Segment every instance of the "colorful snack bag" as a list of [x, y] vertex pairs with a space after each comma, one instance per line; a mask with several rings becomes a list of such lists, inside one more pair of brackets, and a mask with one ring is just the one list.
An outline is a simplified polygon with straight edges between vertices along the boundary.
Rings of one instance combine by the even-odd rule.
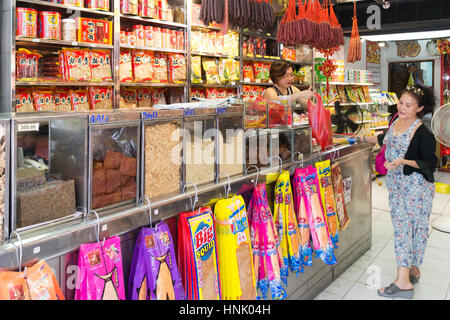
[[192, 56], [191, 59], [191, 79], [192, 83], [199, 84], [203, 83], [202, 76], [202, 70], [201, 57], [199, 56]]
[[133, 71], [132, 58], [132, 54], [130, 50], [122, 50], [120, 53], [119, 72], [120, 82], [132, 82], [133, 80]]
[[152, 82], [164, 83], [168, 82], [167, 59], [166, 54], [159, 52], [154, 52], [152, 61], [153, 65], [153, 77]]
[[77, 288], [75, 294], [75, 300], [125, 300], [125, 292], [123, 278], [122, 257], [121, 252], [120, 237], [114, 236], [101, 242], [89, 244], [81, 244], [79, 252], [79, 270], [77, 276]]
[[244, 80], [244, 82], [255, 82], [255, 78], [253, 70], [253, 64], [246, 62], [245, 62], [243, 66]]
[[112, 81], [111, 64], [111, 58], [109, 50], [90, 50], [90, 65], [91, 69], [92, 81]]
[[285, 283], [287, 283], [288, 271], [288, 266], [292, 272], [298, 273], [301, 267], [300, 252], [300, 239], [298, 226], [293, 204], [293, 199], [290, 181], [289, 171], [283, 171], [279, 176], [275, 186], [275, 195], [274, 218], [276, 230], [278, 231], [278, 237], [280, 241], [280, 245], [283, 258], [284, 265], [282, 269], [280, 269], [281, 275]]
[[191, 88], [191, 98], [202, 98], [204, 99], [206, 95], [205, 96], [205, 91], [204, 89], [196, 88]]
[[112, 88], [108, 87], [90, 87], [89, 90], [90, 104], [90, 108], [94, 110], [95, 110], [102, 109], [100, 110], [112, 109]]
[[120, 108], [133, 109], [137, 108], [136, 89], [134, 88], [128, 88], [124, 87], [120, 89]]
[[323, 260], [326, 264], [331, 265], [336, 263], [336, 259], [334, 255], [334, 249], [333, 244], [329, 236], [328, 228], [324, 214], [320, 196], [320, 190], [317, 169], [309, 165], [308, 167], [299, 169], [305, 203], [306, 211], [308, 216], [313, 244], [313, 246], [316, 256]]
[[256, 82], [263, 82], [263, 81], [265, 78], [265, 76], [263, 68], [264, 63], [260, 62], [256, 62], [253, 64], [254, 70], [255, 83]]
[[88, 94], [86, 89], [79, 89], [77, 90], [70, 90], [71, 94], [72, 110], [77, 111], [85, 111], [90, 109]]
[[267, 294], [270, 288], [272, 299], [277, 300], [284, 299], [287, 295], [282, 285], [282, 279], [280, 271], [284, 266], [277, 232], [276, 232], [272, 216], [268, 202], [265, 184], [263, 182], [254, 188], [253, 196], [249, 205], [249, 217], [251, 216], [250, 232], [252, 243], [254, 266], [256, 273], [256, 281], [257, 287], [261, 292], [261, 296], [256, 297], [267, 299]]
[[52, 270], [45, 261], [41, 260], [30, 268], [27, 268], [26, 274], [27, 284], [30, 296], [32, 300], [65, 300], [64, 296], [60, 287]]
[[24, 48], [18, 48], [16, 55], [16, 66], [17, 80], [22, 81], [36, 81], [38, 78], [38, 66], [39, 66], [38, 62], [39, 58], [42, 58], [42, 55], [33, 52]]
[[35, 111], [34, 107], [33, 98], [31, 90], [27, 89], [23, 89], [17, 88], [15, 94], [15, 111], [18, 112], [31, 112]]
[[90, 55], [89, 50], [85, 49], [72, 49], [64, 48], [63, 50], [64, 54], [66, 71], [68, 77], [67, 81], [87, 81], [91, 80]]
[[149, 88], [137, 88], [136, 93], [136, 97], [138, 108], [148, 108], [152, 106], [151, 93], [151, 89]]
[[225, 300], [234, 300], [239, 299], [248, 300], [252, 300], [256, 298], [256, 285], [253, 262], [249, 225], [245, 208], [244, 199], [240, 196], [234, 196], [233, 198], [220, 200], [215, 204], [214, 211], [214, 217], [217, 240], [217, 248], [219, 259], [220, 287], [222, 291], [222, 298]]
[[58, 90], [56, 91], [55, 91], [53, 95], [54, 97], [55, 111], [65, 112], [72, 111], [72, 107], [71, 96], [70, 91]]
[[325, 213], [329, 231], [330, 237], [336, 250], [339, 244], [338, 231], [339, 227], [336, 212], [336, 204], [331, 176], [330, 160], [326, 160], [321, 162], [316, 162], [315, 166], [317, 167], [319, 181], [321, 198]]
[[137, 238], [135, 246], [133, 255], [132, 262], [128, 279], [127, 296], [127, 300], [149, 300], [150, 298], [148, 293], [151, 289], [148, 288], [147, 279], [147, 271], [144, 254], [145, 254], [141, 248], [143, 245], [142, 237], [143, 239], [143, 233], [141, 232]]
[[331, 175], [336, 203], [336, 211], [338, 220], [339, 230], [344, 230], [347, 226], [350, 221], [347, 212], [344, 199], [344, 194], [342, 180], [342, 176], [339, 162], [336, 161], [331, 167]]
[[203, 68], [205, 72], [206, 76], [206, 83], [209, 84], [219, 84], [221, 83], [219, 77], [216, 59], [211, 59], [206, 58], [202, 59]]
[[36, 111], [55, 111], [55, 107], [54, 102], [53, 93], [52, 91], [36, 90], [37, 91], [33, 91], [33, 96], [35, 108]]
[[168, 55], [169, 67], [169, 81], [173, 83], [182, 83], [186, 82], [186, 63], [185, 56], [181, 54], [170, 54]]
[[166, 104], [166, 98], [164, 93], [164, 89], [160, 88], [161, 89], [153, 89], [151, 94], [152, 98], [152, 105], [161, 104]]
[[25, 277], [25, 272], [19, 272], [5, 271], [0, 273], [0, 300], [32, 300], [30, 295]]
[[214, 219], [210, 208], [207, 208], [207, 210], [200, 214], [186, 218], [189, 227], [192, 244], [196, 276], [195, 276], [197, 284], [196, 285], [198, 291], [197, 295], [199, 300], [221, 300], [221, 291], [219, 281], [219, 275], [216, 244], [216, 238], [214, 224]]
[[223, 84], [225, 84], [229, 82], [229, 72], [228, 67], [226, 64], [226, 59], [219, 59], [218, 68], [220, 82]]
[[213, 88], [206, 88], [205, 92], [207, 93], [205, 95], [206, 99], [217, 99], [218, 97], [218, 93], [217, 89]]
[[152, 52], [143, 50], [133, 50], [132, 55], [132, 60], [134, 80], [136, 82], [151, 82], [153, 78], [152, 54]]
[[302, 185], [301, 178], [302, 173], [300, 168], [296, 168], [294, 175], [293, 185], [294, 201], [294, 207], [296, 214], [297, 219], [300, 238], [300, 256], [302, 265], [301, 266], [301, 272], [304, 272], [303, 265], [312, 266], [312, 249], [310, 244], [310, 240], [311, 234], [308, 215], [306, 209], [305, 198]]

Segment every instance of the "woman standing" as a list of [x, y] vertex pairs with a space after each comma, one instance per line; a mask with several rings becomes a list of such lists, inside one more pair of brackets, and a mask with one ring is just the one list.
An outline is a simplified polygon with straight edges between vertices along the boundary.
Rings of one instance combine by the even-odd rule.
[[305, 107], [307, 107], [307, 101], [314, 93], [309, 90], [300, 91], [296, 86], [292, 86], [292, 80], [294, 75], [293, 70], [292, 64], [286, 61], [275, 61], [270, 68], [270, 77], [273, 83], [273, 85], [267, 88], [264, 92], [263, 98], [270, 100], [278, 100], [280, 96], [290, 96], [290, 101], [296, 101], [301, 103]]
[[435, 98], [433, 93], [429, 88], [418, 86], [404, 90], [397, 105], [398, 117], [385, 135], [371, 136], [364, 136], [361, 140], [371, 143], [386, 144], [385, 155], [386, 159], [385, 166], [388, 170], [386, 182], [389, 193], [389, 202], [394, 232], [394, 242], [397, 265], [397, 278], [389, 286], [378, 290], [379, 295], [385, 297], [396, 297], [412, 299], [414, 291], [414, 284], [419, 280], [420, 274], [419, 268], [423, 261], [428, 235], [429, 218], [435, 191], [433, 182], [438, 158], [435, 155], [436, 141], [432, 133], [423, 125], [421, 118], [426, 114], [433, 111], [435, 103]]

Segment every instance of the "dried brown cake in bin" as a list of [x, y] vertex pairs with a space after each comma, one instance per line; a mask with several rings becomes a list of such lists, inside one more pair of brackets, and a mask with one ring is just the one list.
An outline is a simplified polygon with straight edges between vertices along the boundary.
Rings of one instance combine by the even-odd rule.
[[120, 165], [120, 171], [122, 175], [131, 176], [136, 176], [136, 167], [137, 165], [136, 158], [128, 157], [122, 157]]
[[104, 165], [105, 168], [110, 169], [119, 169], [120, 165], [121, 165], [122, 157], [123, 157], [122, 153], [116, 152], [109, 150], [105, 152], [106, 153], [103, 165]]
[[121, 174], [119, 169], [106, 169], [106, 193], [110, 194], [111, 193], [120, 191], [121, 183]]
[[102, 168], [98, 169], [94, 169], [93, 172], [93, 194], [94, 196], [102, 194], [106, 192], [106, 170]]

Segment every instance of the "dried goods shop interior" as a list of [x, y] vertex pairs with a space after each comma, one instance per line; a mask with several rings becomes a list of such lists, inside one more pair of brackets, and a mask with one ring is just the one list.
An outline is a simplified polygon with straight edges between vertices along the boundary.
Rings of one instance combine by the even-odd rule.
[[[334, 251], [334, 263], [315, 257], [298, 277], [292, 272], [285, 276], [286, 299], [309, 299], [325, 297], [334, 290], [333, 282], [373, 247], [372, 224], [376, 210], [371, 207], [374, 189], [373, 159], [378, 149], [367, 144], [355, 143], [354, 135], [370, 135], [385, 131], [397, 103], [401, 79], [387, 69], [389, 64], [406, 63], [407, 75], [430, 86], [441, 96], [440, 105], [448, 99], [448, 60], [430, 49], [433, 39], [419, 40], [419, 53], [411, 60], [397, 55], [395, 42], [362, 42], [362, 58], [354, 63], [347, 62], [351, 27], [343, 24], [345, 40], [329, 59], [313, 45], [293, 45], [280, 43], [277, 37], [283, 14], [267, 28], [234, 27], [237, 21], [230, 21], [231, 28], [222, 34], [220, 24], [205, 25], [201, 18], [201, 0], [172, 1], [63, 1], [7, 0], [2, 5], [3, 26], [2, 35], [12, 35], [2, 41], [0, 72], [2, 79], [0, 94], [0, 125], [3, 173], [0, 177], [0, 269], [18, 269], [15, 242], [21, 242], [22, 264], [39, 259], [47, 260], [66, 299], [81, 299], [68, 282], [70, 268], [77, 265], [82, 252], [80, 245], [119, 235], [124, 279], [128, 284], [134, 265], [134, 250], [142, 227], [162, 222], [168, 226], [178, 255], [177, 238], [182, 238], [180, 214], [211, 206], [211, 217], [217, 201], [228, 194], [241, 195], [250, 211], [246, 194], [260, 183], [266, 187], [269, 210], [276, 215], [277, 187], [283, 169], [289, 172], [293, 189], [296, 169], [312, 166], [319, 175], [318, 164], [329, 159], [328, 170], [338, 162], [343, 203], [351, 220], [348, 226], [339, 230], [340, 244]], [[264, 90], [273, 84], [269, 76], [270, 65], [276, 61], [289, 61], [293, 67], [292, 85], [302, 90], [310, 88], [319, 94], [323, 104], [332, 114], [333, 146], [323, 148], [313, 134], [308, 117], [308, 109], [301, 105], [262, 100]], [[339, 21], [348, 14], [348, 4], [334, 5]], [[439, 166], [442, 171], [448, 170], [448, 157], [441, 153]], [[362, 11], [371, 1], [358, 1], [358, 17]], [[336, 71], [326, 75], [324, 68], [331, 61]], [[433, 61], [431, 70], [419, 64], [418, 60]], [[217, 246], [218, 256], [225, 254]]]

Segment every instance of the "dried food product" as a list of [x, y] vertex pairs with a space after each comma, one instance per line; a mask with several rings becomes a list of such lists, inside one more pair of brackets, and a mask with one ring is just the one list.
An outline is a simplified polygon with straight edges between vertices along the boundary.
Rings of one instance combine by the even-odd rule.
[[103, 164], [103, 167], [107, 169], [119, 169], [122, 159], [122, 153], [118, 152], [110, 151], [112, 150], [107, 150], [106, 153]]
[[168, 81], [167, 59], [167, 58], [166, 54], [159, 52], [154, 52], [152, 62], [153, 60], [153, 78], [152, 82], [163, 83], [169, 82]]
[[90, 109], [88, 95], [88, 93], [86, 89], [79, 89], [77, 90], [71, 90], [72, 110], [77, 111], [85, 111]]
[[70, 91], [64, 90], [56, 90], [53, 95], [54, 97], [55, 111], [59, 111], [64, 112], [72, 111], [72, 107], [71, 96]]
[[16, 36], [30, 37], [35, 38], [37, 35], [37, 14], [38, 14], [36, 9], [19, 7], [16, 10], [16, 25], [17, 23], [16, 32]]
[[134, 15], [138, 15], [139, 10], [138, 9], [138, 0], [122, 0], [120, 1], [121, 13], [126, 14]]
[[65, 70], [61, 70], [61, 74], [65, 74], [67, 77], [66, 81], [87, 81], [91, 79], [90, 56], [90, 51], [86, 49], [75, 49], [63, 48], [62, 51], [64, 55], [64, 62]]
[[153, 89], [152, 92], [152, 103], [153, 105], [160, 104], [166, 104], [166, 100], [164, 92], [164, 89]]
[[33, 98], [31, 90], [27, 89], [17, 89], [15, 93], [15, 108], [16, 112], [33, 112], [34, 110]]
[[17, 80], [26, 81], [36, 81], [38, 77], [39, 64], [38, 62], [42, 55], [23, 48], [18, 48], [16, 55], [16, 66]]
[[73, 180], [63, 181], [59, 180], [57, 181], [53, 180], [40, 185], [22, 190], [18, 190], [16, 201], [17, 205], [16, 220], [16, 224], [17, 228], [20, 228], [64, 217], [72, 214], [76, 212], [75, 193], [75, 185]]
[[134, 79], [137, 82], [150, 82], [153, 78], [154, 74], [153, 73], [153, 68], [152, 64], [153, 56], [152, 52], [143, 50], [134, 50], [132, 54], [132, 59]]
[[219, 154], [219, 173], [226, 173], [230, 176], [243, 173], [244, 157], [244, 141], [243, 130], [235, 130], [233, 126], [233, 134], [228, 134], [224, 137], [219, 138], [219, 148], [218, 146]]
[[219, 76], [219, 74], [216, 59], [212, 59], [204, 58], [206, 59], [202, 59], [203, 68], [205, 72], [206, 76], [206, 83], [209, 84], [221, 84]]
[[255, 78], [253, 69], [253, 65], [250, 63], [244, 63], [243, 68], [244, 78], [244, 82], [255, 82]]
[[133, 73], [132, 58], [132, 54], [130, 50], [122, 50], [120, 54], [119, 73], [120, 78], [120, 82], [132, 82], [133, 80]]
[[186, 162], [185, 166], [186, 174], [186, 182], [190, 182], [198, 185], [214, 181], [215, 172], [214, 149], [215, 142], [211, 139], [203, 139], [195, 135], [190, 141], [186, 141]]
[[111, 64], [111, 56], [109, 50], [91, 50], [90, 53], [90, 64], [92, 77], [90, 78], [94, 81], [112, 81]]
[[77, 23], [78, 28], [78, 42], [83, 42], [105, 44], [112, 45], [113, 26], [112, 21], [101, 19], [94, 19], [82, 17], [76, 17], [75, 19]]
[[137, 108], [148, 108], [152, 106], [151, 95], [151, 89], [147, 88], [139, 88], [136, 91]]
[[35, 108], [36, 111], [55, 111], [55, 107], [54, 102], [53, 93], [52, 91], [36, 90], [34, 91], [33, 92], [33, 96]]
[[192, 73], [191, 79], [192, 83], [200, 84], [203, 83], [202, 76], [202, 71], [201, 56], [192, 56], [191, 59], [191, 75]]
[[89, 90], [90, 103], [91, 109], [95, 110], [99, 110], [112, 109], [112, 96], [113, 98], [112, 88], [108, 87], [90, 87]]
[[41, 11], [39, 14], [38, 27], [39, 33], [39, 37], [44, 39], [48, 39], [61, 40], [61, 14], [57, 12]]
[[185, 56], [181, 54], [170, 54], [168, 55], [169, 65], [169, 78], [170, 82], [175, 83], [184, 83], [186, 80], [186, 63]]
[[182, 170], [181, 162], [182, 146], [181, 123], [177, 122], [169, 122], [165, 123], [161, 123], [145, 126], [145, 194], [150, 198], [174, 192], [180, 190], [180, 185], [182, 178], [181, 174]]
[[134, 109], [137, 108], [137, 98], [136, 89], [130, 88], [121, 88], [120, 91], [120, 108]]

